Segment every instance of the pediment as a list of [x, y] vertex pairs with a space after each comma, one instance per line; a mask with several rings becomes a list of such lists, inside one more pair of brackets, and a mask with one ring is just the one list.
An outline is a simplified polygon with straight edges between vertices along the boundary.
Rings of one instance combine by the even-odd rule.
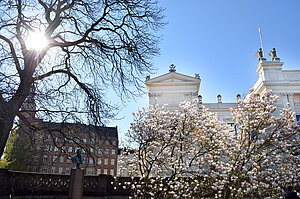
[[153, 84], [162, 84], [179, 83], [193, 83], [198, 84], [200, 83], [200, 79], [193, 77], [192, 77], [178, 73], [174, 72], [172, 72], [154, 78], [146, 81], [146, 85]]

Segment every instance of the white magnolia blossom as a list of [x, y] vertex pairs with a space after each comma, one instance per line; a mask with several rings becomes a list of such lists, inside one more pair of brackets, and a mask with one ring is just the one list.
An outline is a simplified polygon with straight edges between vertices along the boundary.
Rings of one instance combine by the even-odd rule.
[[263, 198], [267, 197], [278, 198], [282, 195], [284, 186], [295, 185], [299, 180], [299, 161], [294, 153], [299, 144], [299, 125], [295, 123], [295, 116], [289, 107], [281, 111], [280, 117], [276, 117], [272, 114], [276, 109], [274, 103], [279, 99], [268, 91], [260, 100], [252, 92], [247, 101], [238, 101], [238, 109], [232, 109], [233, 121], [236, 129], [219, 121], [214, 113], [209, 112], [205, 107], [199, 108], [195, 102], [185, 102], [180, 105], [179, 111], [170, 112], [158, 107], [152, 107], [148, 110], [143, 109], [134, 114], [134, 120], [128, 133], [129, 142], [126, 150], [121, 156], [119, 168], [119, 173], [130, 176], [135, 176], [140, 178], [131, 178], [125, 183], [115, 182], [116, 186], [122, 186], [133, 191], [134, 198]]

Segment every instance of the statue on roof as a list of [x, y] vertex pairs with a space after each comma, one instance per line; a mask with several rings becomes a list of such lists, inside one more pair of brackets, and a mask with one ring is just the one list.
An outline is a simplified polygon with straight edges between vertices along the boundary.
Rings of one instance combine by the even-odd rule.
[[172, 63], [169, 67], [169, 69], [170, 67], [169, 72], [176, 72], [176, 68], [175, 70], [176, 66], [173, 64]]
[[268, 56], [267, 54], [268, 57], [272, 56], [272, 61], [279, 61], [280, 60], [277, 56], [275, 48], [273, 48], [273, 50], [269, 52]]
[[266, 58], [264, 58], [263, 52], [262, 48], [259, 48], [259, 52], [258, 50], [254, 56], [255, 57], [259, 57], [260, 62], [262, 60], [266, 60]]

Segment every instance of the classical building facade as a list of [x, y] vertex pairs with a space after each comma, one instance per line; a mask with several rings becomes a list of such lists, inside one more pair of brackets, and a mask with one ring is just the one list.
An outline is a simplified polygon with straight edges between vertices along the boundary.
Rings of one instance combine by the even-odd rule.
[[[183, 101], [190, 101], [194, 99], [198, 99], [199, 107], [203, 105], [211, 111], [216, 113], [220, 120], [226, 123], [232, 123], [232, 118], [230, 108], [235, 108], [238, 106], [236, 102], [228, 103], [222, 103], [221, 95], [217, 95], [218, 103], [202, 103], [202, 97], [199, 93], [199, 91], [201, 80], [199, 74], [197, 74], [193, 77], [184, 75], [176, 72], [174, 65], [171, 65], [168, 73], [159, 76], [151, 79], [148, 75], [145, 83], [148, 89], [149, 101], [149, 105], [157, 105], [161, 106], [167, 104], [167, 107], [171, 110], [175, 110], [179, 103]], [[273, 58], [269, 61], [263, 57], [261, 50], [257, 52], [259, 59], [256, 72], [258, 72], [259, 77], [253, 87], [254, 93], [261, 97], [267, 90], [272, 90], [272, 93], [279, 96], [279, 101], [275, 104], [278, 108], [275, 114], [279, 115], [281, 109], [285, 106], [290, 106], [295, 113], [298, 121], [300, 118], [300, 70], [282, 70], [283, 63], [276, 55], [275, 48], [269, 54]], [[235, 99], [239, 100], [241, 97], [238, 93]], [[247, 91], [249, 88], [245, 88]]]
[[177, 73], [174, 65], [171, 65], [169, 72], [160, 76], [150, 79], [149, 75], [145, 83], [147, 87], [148, 91], [149, 101], [149, 105], [153, 105], [164, 106], [169, 110], [174, 110], [178, 109], [179, 102], [187, 101], [198, 100], [200, 109], [203, 105], [211, 111], [216, 113], [221, 121], [228, 123], [232, 123], [232, 119], [231, 115], [230, 108], [237, 107], [237, 103], [222, 103], [221, 96], [222, 95], [218, 95], [218, 103], [202, 103], [202, 97], [199, 93], [199, 91], [201, 80], [199, 74], [196, 73], [194, 77], [189, 76]]
[[174, 65], [171, 65], [170, 68], [169, 73], [150, 79], [150, 76], [148, 76], [146, 81], [146, 85], [148, 89], [149, 97], [149, 105], [157, 105], [161, 106], [167, 104], [168, 109], [173, 110], [177, 109], [180, 102], [186, 101], [190, 101], [193, 99], [197, 98], [199, 90], [201, 80], [199, 75], [195, 73], [195, 77], [191, 77], [186, 75], [181, 74], [176, 72]]
[[296, 113], [296, 118], [298, 122], [300, 118], [300, 70], [283, 70], [282, 67], [284, 63], [278, 58], [274, 59], [274, 57], [270, 62], [265, 59], [260, 59], [256, 71], [259, 75], [257, 80], [253, 87], [252, 87], [255, 93], [261, 96], [268, 90], [272, 90], [272, 94], [279, 96], [279, 99], [276, 105], [278, 107], [275, 114], [280, 114], [280, 110], [285, 106], [290, 106], [292, 110]]

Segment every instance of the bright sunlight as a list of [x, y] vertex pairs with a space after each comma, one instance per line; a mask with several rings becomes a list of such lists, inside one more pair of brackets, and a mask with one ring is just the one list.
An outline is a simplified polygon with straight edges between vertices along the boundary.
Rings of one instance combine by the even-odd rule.
[[46, 38], [43, 33], [38, 31], [33, 31], [35, 32], [30, 32], [27, 39], [26, 40], [26, 47], [29, 49], [34, 49], [40, 51], [47, 47], [48, 43], [47, 39]]

